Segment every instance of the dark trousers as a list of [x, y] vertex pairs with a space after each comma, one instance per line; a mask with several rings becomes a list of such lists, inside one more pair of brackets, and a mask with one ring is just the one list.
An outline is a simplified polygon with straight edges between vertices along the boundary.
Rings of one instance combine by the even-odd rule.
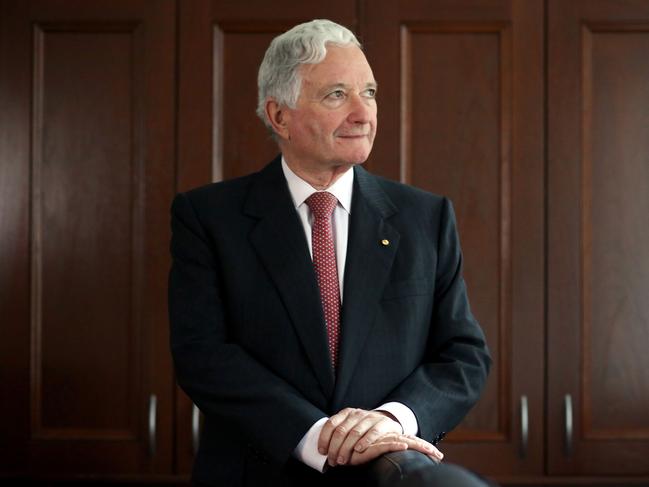
[[375, 487], [495, 487], [495, 484], [459, 466], [447, 463], [437, 463], [422, 454], [413, 450], [389, 453], [379, 458], [370, 464], [368, 468], [368, 486]]
[[[436, 463], [426, 456], [416, 451], [408, 450], [386, 454], [368, 464], [357, 467], [335, 467], [322, 474], [315, 475], [312, 468], [297, 462], [292, 462], [290, 474], [291, 481], [281, 487], [465, 487], [495, 487], [493, 483], [459, 466], [445, 463]], [[205, 483], [193, 482], [193, 487], [216, 487]]]

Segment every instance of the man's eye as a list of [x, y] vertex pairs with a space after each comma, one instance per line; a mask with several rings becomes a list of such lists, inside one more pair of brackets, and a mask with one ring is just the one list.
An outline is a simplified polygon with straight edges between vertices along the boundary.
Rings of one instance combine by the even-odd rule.
[[328, 98], [335, 99], [343, 99], [345, 96], [345, 94], [343, 90], [336, 90], [334, 91], [328, 95]]
[[374, 88], [368, 88], [365, 92], [366, 96], [370, 97], [371, 98], [375, 98], [377, 90]]

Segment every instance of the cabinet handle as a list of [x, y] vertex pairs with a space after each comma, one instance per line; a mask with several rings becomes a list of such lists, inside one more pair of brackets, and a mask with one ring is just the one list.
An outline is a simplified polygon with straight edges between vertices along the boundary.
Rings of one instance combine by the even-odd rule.
[[154, 457], [156, 452], [156, 445], [157, 423], [157, 396], [153, 393], [149, 398], [148, 426], [149, 454], [152, 457]]
[[566, 394], [564, 397], [565, 428], [564, 449], [566, 455], [571, 457], [573, 446], [573, 406], [572, 399], [570, 394]]
[[520, 399], [520, 407], [521, 415], [520, 419], [521, 423], [521, 433], [520, 454], [521, 458], [526, 458], [527, 454], [529, 433], [529, 420], [528, 403], [528, 399], [526, 395], [522, 395]]
[[193, 452], [195, 456], [198, 451], [200, 439], [200, 410], [194, 403], [192, 413], [192, 440]]

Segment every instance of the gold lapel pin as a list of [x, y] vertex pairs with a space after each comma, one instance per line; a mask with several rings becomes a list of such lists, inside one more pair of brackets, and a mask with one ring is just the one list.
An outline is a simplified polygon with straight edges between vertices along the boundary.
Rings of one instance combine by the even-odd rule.
[[381, 243], [384, 246], [388, 246], [390, 243], [391, 242], [387, 239], [383, 239], [382, 238]]

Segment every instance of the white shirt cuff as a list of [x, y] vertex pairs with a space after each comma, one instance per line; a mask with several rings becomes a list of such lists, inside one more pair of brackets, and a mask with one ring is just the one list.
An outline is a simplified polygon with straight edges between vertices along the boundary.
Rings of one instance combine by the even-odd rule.
[[308, 430], [295, 449], [293, 453], [294, 457], [303, 463], [322, 473], [326, 464], [327, 456], [319, 453], [317, 448], [319, 436], [324, 425], [328, 418], [324, 417], [319, 420]]
[[417, 435], [418, 431], [418, 425], [416, 417], [412, 410], [405, 405], [399, 402], [388, 402], [376, 408], [377, 411], [385, 411], [393, 415], [401, 425], [403, 430], [403, 433], [409, 435]]

